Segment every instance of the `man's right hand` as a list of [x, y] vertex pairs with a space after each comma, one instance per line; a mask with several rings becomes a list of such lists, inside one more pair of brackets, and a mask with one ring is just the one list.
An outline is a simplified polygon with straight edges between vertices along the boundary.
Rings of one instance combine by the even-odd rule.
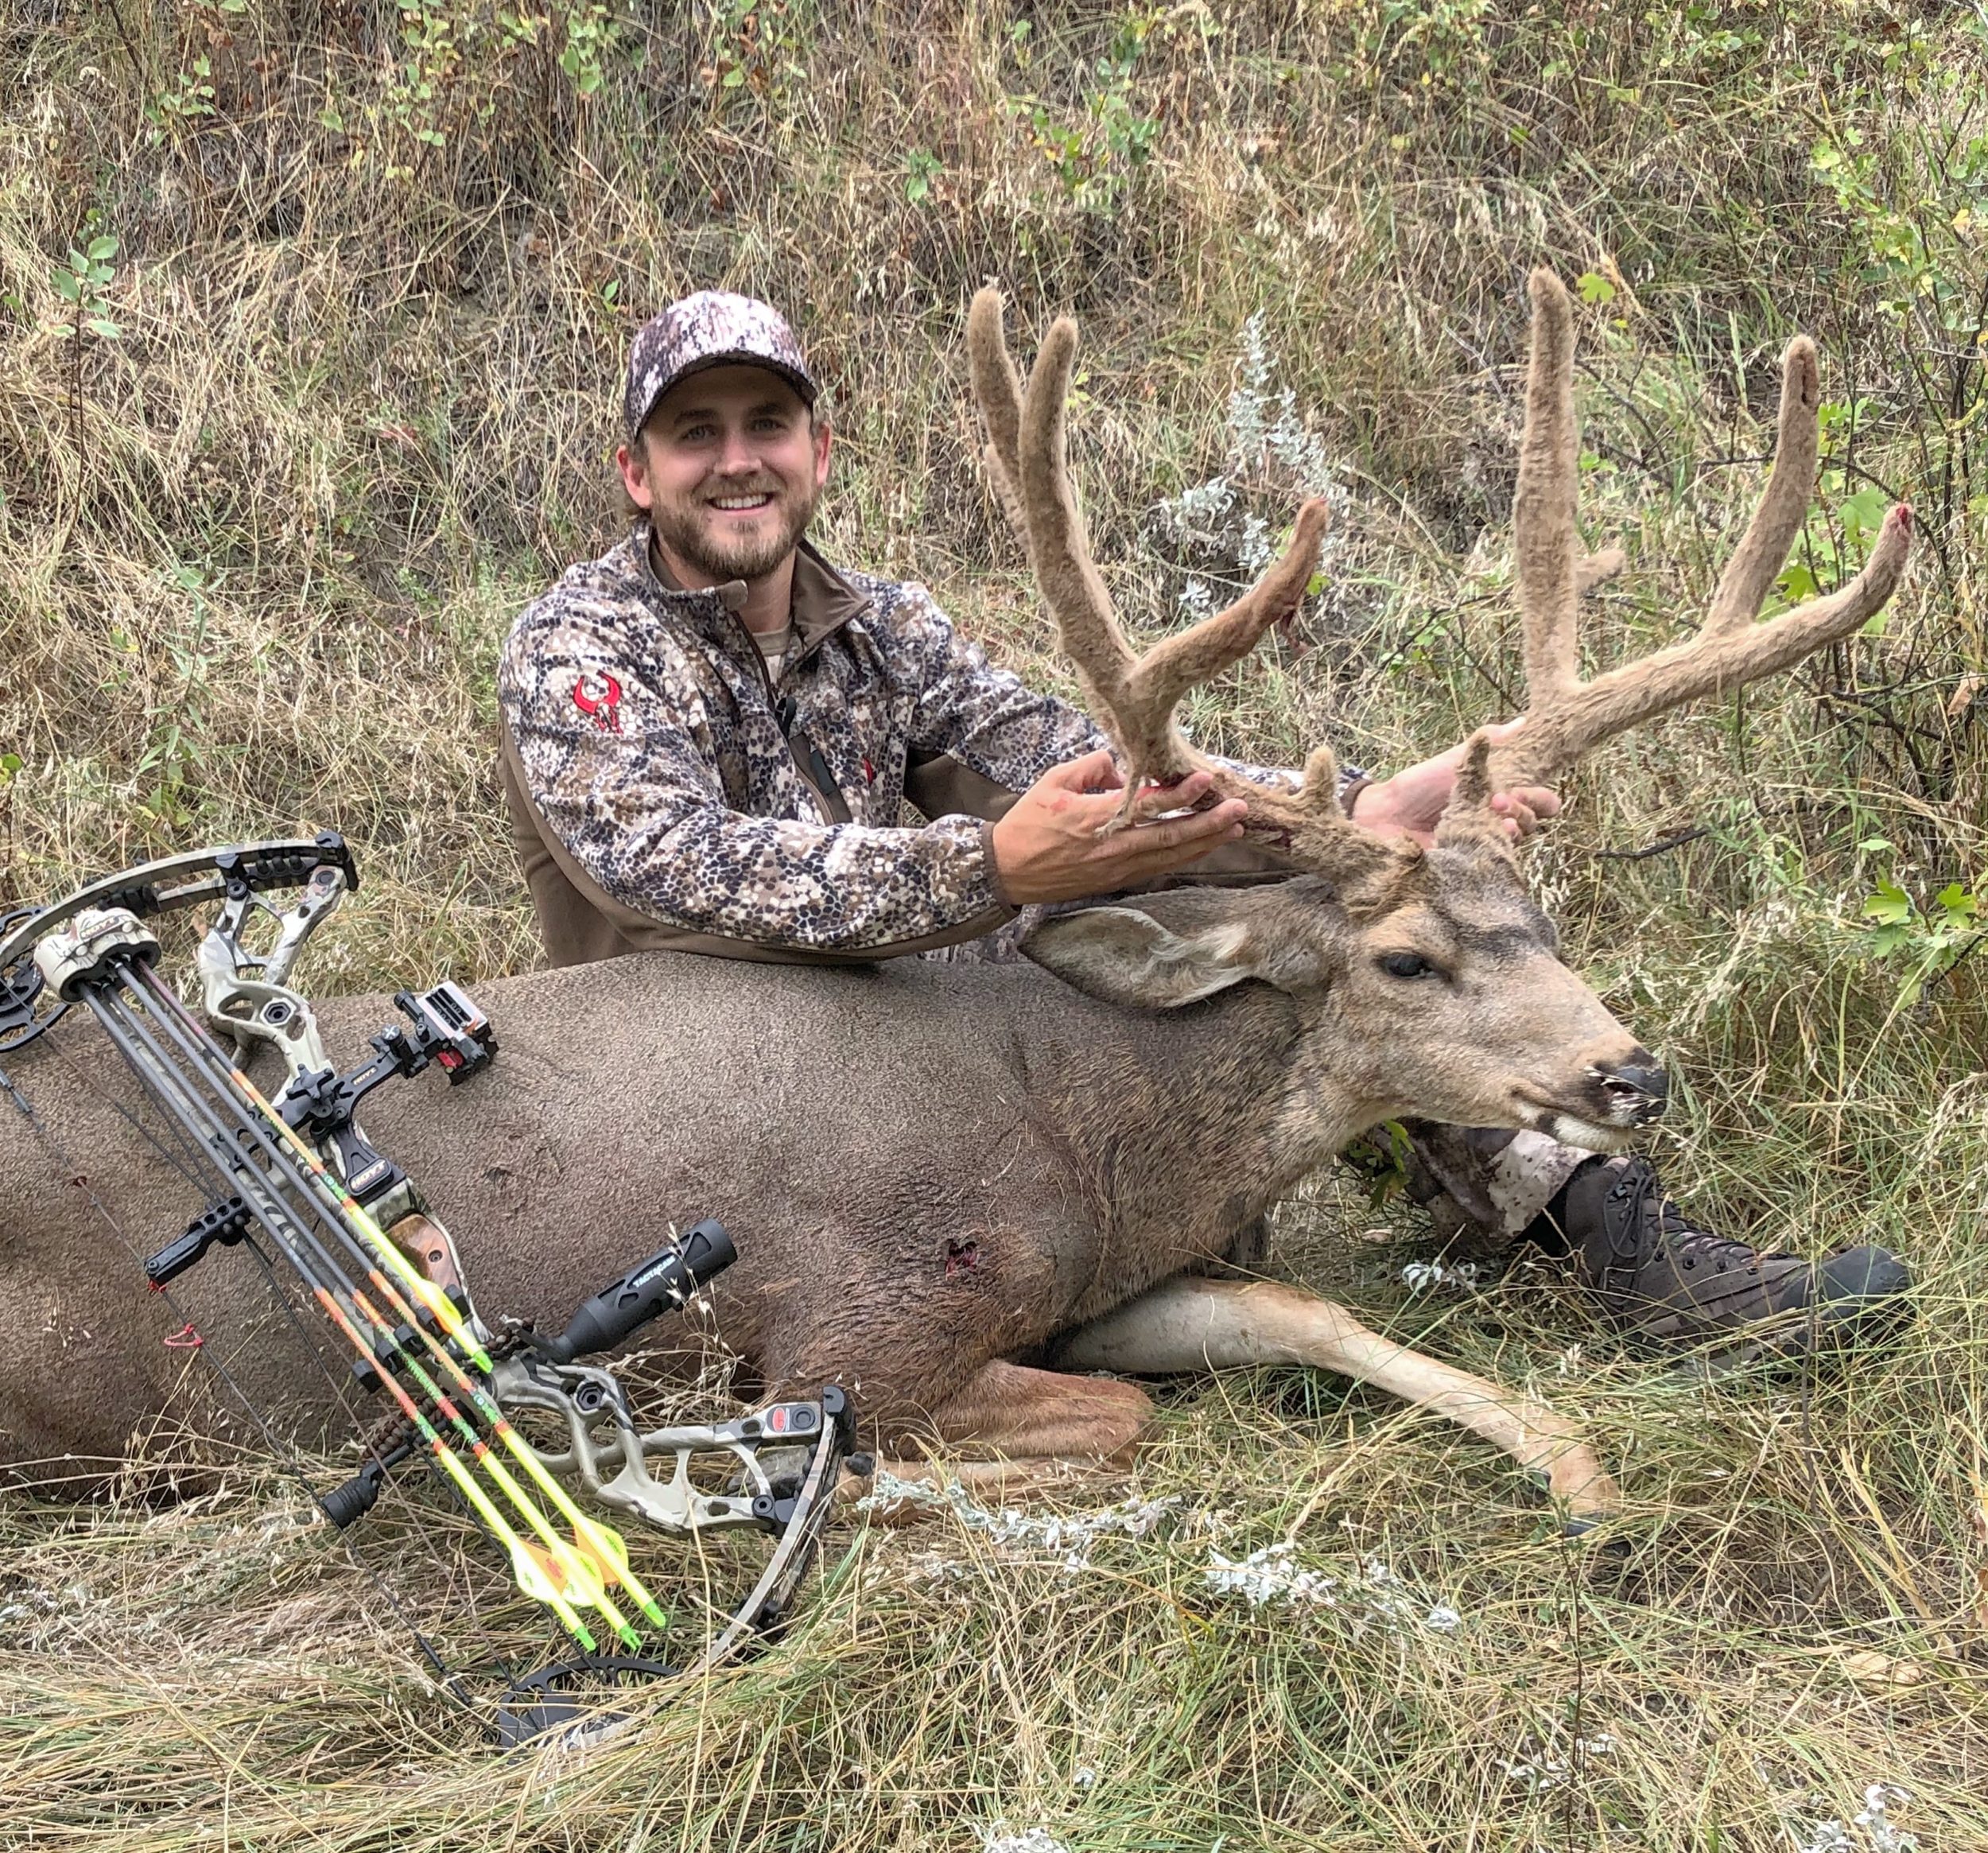
[[[1221, 845], [1240, 839], [1247, 805], [1241, 799], [1227, 799], [1207, 810], [1135, 824], [1106, 836], [1097, 833], [1120, 810], [1124, 784], [1109, 753], [1101, 751], [1050, 770], [992, 826], [992, 843], [1002, 892], [1013, 904], [1083, 899], [1136, 887], [1183, 867]], [[1197, 771], [1164, 794], [1169, 810], [1192, 806], [1206, 794], [1213, 779], [1209, 773]]]

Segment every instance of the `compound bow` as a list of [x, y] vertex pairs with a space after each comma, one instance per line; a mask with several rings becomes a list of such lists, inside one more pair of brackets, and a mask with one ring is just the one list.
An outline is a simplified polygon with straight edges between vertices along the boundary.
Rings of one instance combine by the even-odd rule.
[[[578, 1651], [513, 1684], [494, 1727], [502, 1742], [515, 1743], [576, 1716], [573, 1686], [653, 1676], [671, 1670], [650, 1657], [645, 1632], [668, 1622], [603, 1510], [629, 1515], [678, 1538], [750, 1528], [774, 1540], [758, 1582], [689, 1671], [713, 1667], [781, 1620], [810, 1561], [845, 1461], [854, 1464], [852, 1415], [838, 1389], [722, 1422], [642, 1431], [613, 1373], [579, 1359], [613, 1347], [666, 1308], [679, 1308], [736, 1255], [721, 1223], [705, 1220], [587, 1301], [556, 1337], [512, 1320], [493, 1331], [472, 1301], [454, 1244], [401, 1168], [368, 1143], [355, 1112], [373, 1089], [436, 1065], [457, 1086], [487, 1066], [498, 1047], [488, 1018], [452, 983], [394, 999], [406, 1020], [372, 1037], [373, 1059], [341, 1075], [327, 1058], [310, 1004], [287, 981], [303, 945], [358, 880], [350, 848], [329, 835], [177, 855], [96, 881], [52, 905], [0, 917], [0, 1057], [22, 1049], [75, 1005], [85, 1007], [207, 1176], [210, 1202], [183, 1232], [144, 1260], [146, 1280], [161, 1292], [219, 1245], [272, 1248], [351, 1352], [353, 1378], [391, 1405], [355, 1476], [315, 1498], [328, 1523], [342, 1531], [372, 1509], [394, 1467], [419, 1456], [452, 1486], [507, 1558], [518, 1588], [551, 1610]], [[147, 920], [219, 900], [196, 958], [204, 1024], [157, 972], [161, 945]], [[737, 1468], [733, 1491], [709, 1494], [692, 1483], [694, 1457], [728, 1455]], [[258, 1043], [281, 1053], [286, 1082], [272, 1100], [244, 1071]], [[511, 1419], [530, 1409], [564, 1426], [565, 1446], [542, 1447]], [[798, 1448], [806, 1466], [770, 1474], [759, 1453]], [[274, 943], [257, 954], [246, 938], [258, 915], [275, 922]], [[0, 1068], [0, 1086], [49, 1137], [18, 1086]], [[453, 1677], [417, 1631], [422, 1648], [455, 1690]], [[266, 896], [301, 889], [286, 911]]]

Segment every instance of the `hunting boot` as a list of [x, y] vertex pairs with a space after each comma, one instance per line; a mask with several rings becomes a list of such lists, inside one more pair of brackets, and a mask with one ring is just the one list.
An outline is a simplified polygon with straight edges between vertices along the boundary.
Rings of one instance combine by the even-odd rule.
[[1865, 1335], [1908, 1312], [1909, 1270], [1881, 1246], [1862, 1245], [1815, 1264], [1794, 1256], [1767, 1253], [1700, 1226], [1665, 1195], [1653, 1167], [1640, 1156], [1591, 1159], [1570, 1180], [1548, 1210], [1577, 1270], [1607, 1311], [1625, 1328], [1659, 1340], [1686, 1343], [1745, 1328], [1745, 1336], [1787, 1354]]

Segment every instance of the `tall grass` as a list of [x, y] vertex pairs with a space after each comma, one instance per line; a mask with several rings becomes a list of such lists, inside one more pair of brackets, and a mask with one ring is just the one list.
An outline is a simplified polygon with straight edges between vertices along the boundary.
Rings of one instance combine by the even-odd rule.
[[[832, 387], [840, 452], [823, 540], [841, 557], [919, 577], [1005, 661], [1057, 682], [1021, 562], [980, 482], [958, 336], [971, 289], [997, 279], [1022, 329], [1071, 308], [1085, 326], [1077, 464], [1099, 552], [1135, 623], [1171, 624], [1190, 570], [1152, 509], [1229, 466], [1228, 404], [1250, 320], [1346, 494], [1330, 587], [1299, 636], [1196, 701], [1201, 738], [1272, 758], [1322, 736], [1385, 768], [1510, 709], [1516, 653], [1505, 573], [1525, 268], [1543, 258], [1582, 282], [1586, 520], [1633, 558], [1589, 616], [1588, 655], [1603, 662], [1687, 632], [1762, 481], [1779, 348], [1800, 327], [1823, 344], [1830, 477], [1796, 563], [1823, 586], [1853, 566], [1871, 501], [1909, 497], [1925, 540], [1882, 629], [1784, 682], [1613, 745], [1571, 782], [1572, 813], [1533, 862], [1575, 961], [1672, 1062], [1684, 1097], [1657, 1153], [1681, 1194], [1725, 1227], [1812, 1253], [1870, 1238], [1907, 1253], [1920, 1275], [1916, 1327], [1842, 1369], [1690, 1387], [1620, 1344], [1540, 1264], [1465, 1298], [1408, 1294], [1399, 1272], [1427, 1237], [1411, 1214], [1327, 1178], [1280, 1218], [1278, 1264], [1405, 1336], [1582, 1415], [1618, 1467], [1631, 1504], [1613, 1554], [1562, 1544], [1532, 1494], [1474, 1442], [1344, 1385], [1268, 1372], [1178, 1387], [1137, 1486], [1205, 1517], [1101, 1546], [1086, 1571], [958, 1529], [836, 1533], [826, 1583], [777, 1650], [699, 1691], [657, 1690], [642, 1727], [589, 1760], [495, 1760], [430, 1692], [358, 1571], [285, 1521], [293, 1495], [250, 1474], [191, 1506], [0, 1505], [0, 1785], [9, 1843], [82, 1847], [962, 1847], [1039, 1828], [1070, 1849], [1689, 1847], [1881, 1847], [1864, 1791], [1900, 1784], [1886, 1816], [1928, 1849], [1983, 1846], [1984, 1337], [1979, 989], [1967, 905], [1982, 879], [1987, 118], [1978, 9], [1735, 0], [1679, 9], [1428, 0], [1132, 10], [729, 0], [684, 7], [21, 2], [0, 47], [0, 905], [173, 846], [335, 826], [359, 845], [368, 884], [305, 977], [344, 988], [518, 969], [537, 950], [491, 781], [493, 651], [524, 600], [609, 537], [618, 371], [633, 327], [674, 293], [716, 284], [766, 293], [791, 312]], [[1281, 1540], [1345, 1583], [1374, 1557], [1458, 1627], [1380, 1626], [1355, 1604], [1254, 1610], [1206, 1585], [1209, 1560]], [[1860, 912], [1883, 882], [1903, 898], [1885, 958]], [[1273, 529], [1289, 497], [1271, 472], [1242, 485]]]

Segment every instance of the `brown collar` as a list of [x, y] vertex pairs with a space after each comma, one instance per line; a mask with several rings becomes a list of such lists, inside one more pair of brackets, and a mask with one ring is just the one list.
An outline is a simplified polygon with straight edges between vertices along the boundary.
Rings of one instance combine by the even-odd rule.
[[803, 539], [797, 550], [792, 592], [792, 618], [801, 650], [806, 650], [868, 608], [870, 600], [827, 562], [810, 542]]
[[[868, 608], [871, 600], [833, 568], [810, 542], [803, 538], [797, 548], [791, 594], [790, 617], [796, 635], [796, 652], [804, 652]], [[680, 593], [684, 592], [654, 546], [652, 532], [644, 524], [640, 554], [648, 570], [663, 589]], [[709, 589], [725, 609], [736, 613], [744, 605], [746, 589], [744, 581], [732, 581]]]

